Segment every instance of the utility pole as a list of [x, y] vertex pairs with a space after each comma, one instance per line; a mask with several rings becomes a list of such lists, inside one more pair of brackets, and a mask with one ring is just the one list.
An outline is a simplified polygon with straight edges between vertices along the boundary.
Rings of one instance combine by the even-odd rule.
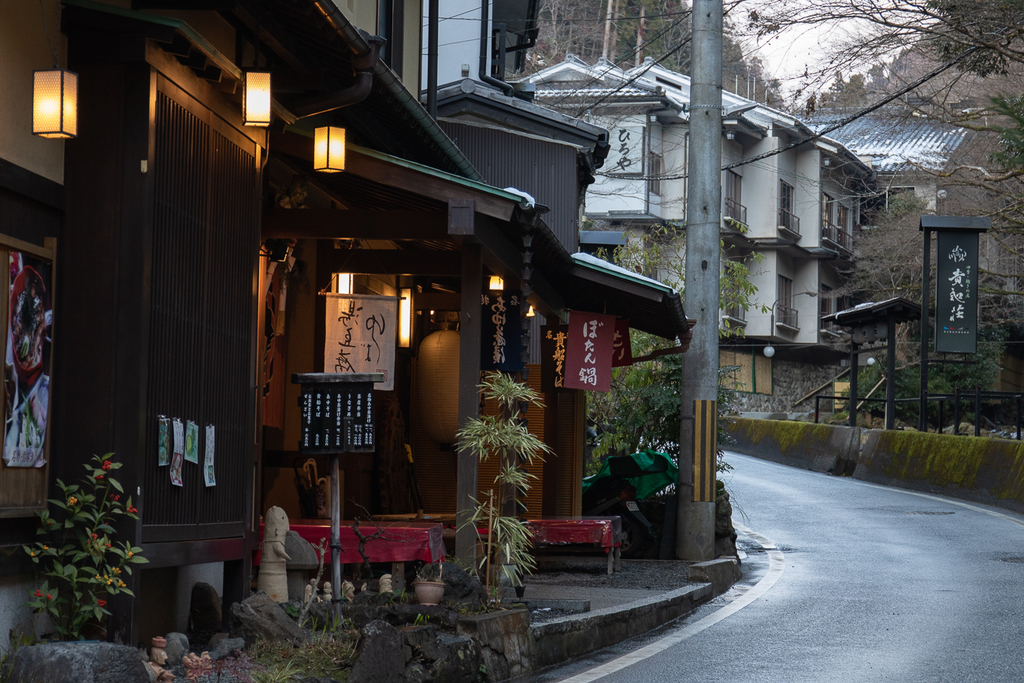
[[688, 352], [682, 355], [681, 420], [677, 514], [676, 555], [678, 559], [698, 561], [713, 559], [714, 551], [716, 432], [718, 377], [718, 343], [720, 276], [721, 175], [723, 0], [694, 0], [692, 8], [692, 57], [688, 168], [684, 309], [687, 316], [697, 320]]

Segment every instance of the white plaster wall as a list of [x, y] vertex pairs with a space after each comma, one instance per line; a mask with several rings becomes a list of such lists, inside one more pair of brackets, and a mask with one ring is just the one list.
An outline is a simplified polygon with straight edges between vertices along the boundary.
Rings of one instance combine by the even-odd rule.
[[223, 597], [223, 583], [224, 563], [209, 563], [208, 564], [188, 565], [179, 568], [177, 580], [177, 608], [176, 612], [178, 616], [177, 630], [184, 633], [187, 628], [187, 624], [190, 607], [191, 594], [193, 586], [200, 581], [212, 585], [219, 596]]
[[662, 127], [662, 151], [665, 177], [662, 181], [662, 191], [660, 207], [662, 219], [684, 221], [686, 209], [686, 183], [687, 161], [688, 127], [684, 125], [670, 124]]
[[814, 259], [794, 260], [792, 264], [793, 291], [794, 295], [791, 305], [798, 310], [798, 323], [800, 330], [795, 339], [798, 343], [804, 343], [813, 344], [818, 342], [818, 310], [819, 302], [817, 297], [806, 294], [797, 294], [801, 292], [811, 292], [817, 295], [820, 289], [819, 262]]
[[[34, 618], [30, 611], [24, 605], [32, 593], [38, 586], [31, 575], [17, 575], [15, 576], [0, 577], [0, 655], [7, 653], [10, 648], [10, 635], [13, 630], [17, 634], [26, 633], [35, 627], [42, 629], [46, 623], [34, 624]], [[35, 635], [41, 635], [40, 631]]]
[[[748, 207], [749, 237], [775, 237], [777, 228], [778, 194], [778, 167], [780, 155], [775, 155], [743, 166], [743, 203]], [[776, 150], [780, 145], [779, 139], [774, 137], [766, 137], [744, 149], [744, 157], [749, 157]]]
[[750, 281], [758, 291], [752, 298], [753, 305], [746, 313], [747, 325], [745, 329], [747, 336], [756, 336], [767, 337], [770, 333], [770, 313], [763, 313], [753, 307], [762, 305], [770, 308], [776, 297], [776, 275], [778, 267], [777, 259], [778, 255], [775, 251], [764, 252], [764, 259], [759, 263], [750, 263]]
[[799, 149], [795, 151], [795, 194], [796, 212], [800, 219], [801, 237], [799, 244], [806, 248], [819, 246], [821, 230], [821, 181], [820, 150], [813, 149]]
[[[53, 68], [53, 60], [49, 40], [57, 46], [59, 65], [66, 65], [65, 40], [59, 33], [59, 2], [52, 0], [42, 0], [42, 9], [39, 3], [25, 0], [0, 0], [0, 84], [2, 91], [0, 98], [0, 157], [53, 181], [63, 184], [63, 157], [65, 141], [32, 136], [33, 71]], [[45, 14], [46, 30], [42, 27]]]

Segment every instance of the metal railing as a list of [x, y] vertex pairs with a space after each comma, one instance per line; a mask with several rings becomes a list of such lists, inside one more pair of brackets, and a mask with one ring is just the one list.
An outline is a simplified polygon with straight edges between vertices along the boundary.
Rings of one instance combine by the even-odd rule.
[[738, 321], [746, 322], [745, 314], [746, 312], [742, 306], [738, 305], [731, 305], [733, 306], [728, 306], [723, 309], [723, 314], [728, 317]]
[[798, 312], [795, 308], [781, 304], [776, 305], [777, 313], [775, 317], [775, 321], [777, 325], [785, 325], [789, 327], [799, 329], [798, 322]]
[[849, 232], [838, 226], [829, 222], [822, 224], [822, 239], [830, 241], [847, 252], [852, 253], [852, 236]]
[[747, 218], [747, 208], [743, 205], [731, 198], [725, 198], [724, 203], [724, 208], [723, 217], [727, 220], [734, 220], [746, 226], [748, 225]]
[[799, 235], [800, 233], [800, 218], [787, 209], [779, 209], [778, 216], [778, 222], [780, 227]]

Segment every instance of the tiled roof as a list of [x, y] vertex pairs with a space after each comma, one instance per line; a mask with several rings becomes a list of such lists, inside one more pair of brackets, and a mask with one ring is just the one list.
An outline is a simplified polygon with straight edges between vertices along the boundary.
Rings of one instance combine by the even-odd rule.
[[[836, 140], [860, 156], [872, 156], [874, 169], [880, 172], [895, 172], [911, 164], [929, 170], [941, 170], [969, 132], [965, 129], [928, 118], [893, 113], [863, 116], [842, 127], [828, 133], [829, 137]], [[837, 122], [850, 113], [818, 114], [806, 123], [817, 131]]]

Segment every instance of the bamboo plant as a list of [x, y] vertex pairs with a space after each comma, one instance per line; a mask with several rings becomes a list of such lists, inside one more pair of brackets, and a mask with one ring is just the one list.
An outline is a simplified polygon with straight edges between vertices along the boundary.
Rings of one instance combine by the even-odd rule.
[[486, 524], [485, 552], [479, 559], [479, 569], [484, 573], [488, 594], [491, 595], [492, 579], [496, 588], [501, 578], [505, 578], [514, 586], [522, 585], [522, 573], [531, 573], [537, 566], [530, 551], [532, 543], [529, 531], [524, 522], [514, 515], [502, 514], [502, 510], [510, 507], [514, 510], [515, 492], [526, 492], [530, 486], [530, 480], [536, 478], [521, 465], [542, 462], [551, 449], [541, 440], [529, 432], [520, 416], [528, 405], [543, 407], [540, 395], [508, 374], [489, 371], [480, 386], [485, 398], [496, 401], [499, 407], [499, 414], [471, 420], [458, 431], [458, 450], [470, 452], [483, 462], [493, 456], [502, 457], [503, 461], [497, 475], [482, 501], [473, 500], [477, 507], [470, 510], [470, 516], [463, 524], [472, 524], [474, 529]]

